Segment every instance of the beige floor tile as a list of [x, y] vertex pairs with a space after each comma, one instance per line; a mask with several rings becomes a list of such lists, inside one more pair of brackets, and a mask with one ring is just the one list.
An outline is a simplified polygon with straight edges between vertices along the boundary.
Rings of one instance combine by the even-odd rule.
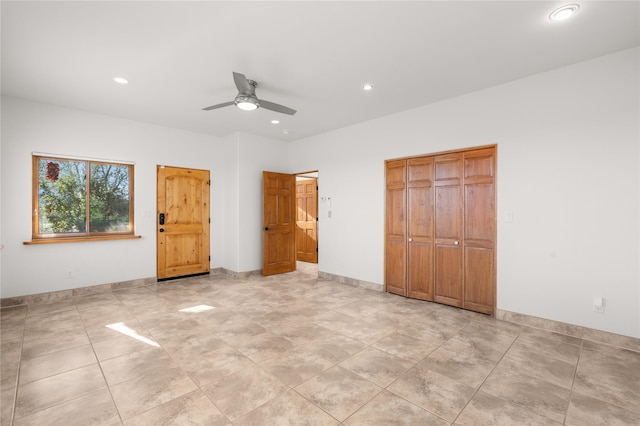
[[[98, 360], [103, 361], [116, 357], [134, 352], [143, 350], [153, 346], [151, 342], [149, 341], [121, 334], [110, 339], [97, 341], [92, 345]], [[157, 343], [159, 342], [151, 341]]]
[[107, 387], [103, 387], [76, 398], [34, 413], [25, 417], [16, 418], [13, 426], [23, 426], [30, 425], [37, 426], [46, 425], [50, 426], [87, 425], [117, 425], [121, 424], [121, 420]]
[[[320, 314], [314, 317], [313, 320], [314, 324], [319, 325], [323, 327], [331, 330], [335, 330], [339, 328], [347, 325], [357, 321], [357, 318], [342, 313], [327, 309], [327, 311]], [[331, 304], [328, 305], [332, 306]]]
[[129, 419], [125, 422], [126, 426], [164, 426], [173, 425], [177, 426], [192, 425], [225, 426], [231, 424], [228, 420], [200, 390], [195, 390], [191, 392], [162, 404]]
[[575, 363], [569, 363], [553, 357], [547, 356], [544, 351], [525, 346], [520, 346], [513, 345], [509, 350], [499, 364], [514, 371], [525, 371], [527, 375], [543, 380], [568, 389], [572, 387], [576, 369], [577, 359]]
[[343, 361], [339, 365], [363, 378], [372, 382], [383, 388], [387, 386], [403, 374], [410, 368], [413, 367], [414, 363], [395, 356], [381, 350], [371, 347], [369, 347]]
[[298, 394], [297, 392], [290, 390], [269, 402], [233, 421], [234, 426], [254, 426], [258, 425], [281, 426], [296, 426], [300, 425], [329, 426], [335, 426], [340, 422]]
[[105, 360], [100, 362], [101, 368], [109, 386], [129, 380], [139, 376], [147, 375], [156, 370], [179, 369], [177, 363], [170, 357], [168, 353], [161, 348], [150, 347], [141, 350]]
[[334, 334], [332, 335], [318, 339], [304, 346], [307, 349], [319, 355], [323, 358], [335, 364], [364, 349], [366, 345], [358, 341], [339, 334]]
[[204, 354], [198, 357], [189, 359], [182, 359], [182, 367], [188, 374], [191, 379], [201, 387], [209, 386], [221, 379], [244, 369], [251, 368], [255, 365], [251, 360], [230, 346], [226, 345], [208, 353]]
[[232, 421], [285, 393], [289, 389], [277, 377], [258, 366], [253, 365], [225, 377], [209, 386], [203, 388], [206, 394], [224, 414], [228, 418]]
[[[563, 422], [557, 422], [533, 412], [524, 409], [517, 405], [508, 402], [480, 391], [472, 399], [456, 420], [454, 425], [459, 426], [478, 426], [476, 425], [491, 426], [517, 425], [520, 426], [559, 426]], [[587, 425], [589, 423], [584, 423], [583, 426]]]
[[556, 421], [562, 422], [569, 404], [570, 390], [543, 380], [529, 376], [522, 367], [513, 369], [500, 363], [481, 387], [480, 390]]
[[405, 400], [390, 392], [384, 390], [356, 412], [343, 422], [345, 426], [363, 426], [376, 425], [399, 426], [403, 425], [418, 426], [448, 426], [450, 423], [427, 411]]
[[565, 424], [569, 426], [598, 425], [622, 426], [633, 425], [640, 425], [640, 412], [627, 410], [600, 400], [574, 392], [567, 413]]
[[475, 392], [474, 388], [455, 381], [434, 371], [419, 366], [412, 369], [386, 389], [397, 395], [429, 411], [448, 421], [452, 422], [466, 405]]
[[156, 370], [144, 376], [139, 376], [129, 380], [110, 386], [111, 391], [120, 415], [126, 420], [153, 408], [198, 389], [192, 380], [187, 377], [180, 369], [173, 368], [167, 369]]
[[439, 348], [418, 365], [422, 368], [434, 371], [449, 378], [466, 385], [474, 388], [478, 388], [496, 366], [494, 362], [487, 361], [471, 355], [456, 352], [443, 348]]
[[338, 333], [359, 341], [367, 345], [373, 344], [377, 341], [389, 335], [398, 332], [395, 328], [381, 324], [377, 324], [367, 320], [359, 320], [357, 321], [335, 330]]
[[400, 333], [393, 333], [379, 340], [373, 344], [374, 347], [411, 362], [416, 363], [422, 360], [428, 356], [441, 345], [440, 344], [418, 338]]
[[294, 347], [294, 344], [287, 338], [270, 333], [264, 333], [257, 336], [248, 337], [239, 341], [230, 342], [238, 351], [252, 360], [257, 363], [267, 360], [286, 353]]
[[24, 417], [57, 404], [68, 401], [95, 390], [106, 385], [100, 369], [97, 363], [25, 384], [19, 384], [17, 395], [15, 413], [15, 417]]
[[5, 340], [0, 343], [0, 391], [3, 391], [7, 389], [14, 389], [17, 385], [17, 381], [21, 358], [22, 346], [22, 339], [16, 339], [12, 340]]
[[277, 376], [280, 380], [288, 386], [293, 387], [301, 383], [332, 366], [333, 362], [329, 361], [317, 354], [307, 349], [301, 348], [295, 348], [285, 355], [275, 357], [261, 363], [260, 366]]
[[87, 366], [97, 362], [93, 349], [90, 344], [57, 352], [26, 360], [21, 364], [20, 373], [20, 383], [24, 384], [61, 373], [81, 367]]
[[73, 327], [52, 331], [36, 337], [30, 338], [25, 337], [23, 344], [22, 355], [22, 359], [25, 360], [63, 350], [86, 345], [91, 343], [84, 328], [77, 328]]
[[632, 351], [589, 342], [585, 341], [578, 365], [573, 391], [602, 400], [626, 409], [640, 412], [640, 352]]
[[35, 315], [27, 315], [27, 318], [25, 322], [25, 336], [37, 335], [39, 333], [46, 333], [55, 330], [73, 327], [79, 328], [83, 327], [82, 321], [80, 315], [73, 304], [70, 310], [66, 310], [48, 313], [43, 313]]
[[325, 411], [340, 421], [343, 421], [369, 401], [383, 389], [338, 365], [327, 370], [307, 381], [295, 388], [300, 394]]
[[0, 425], [10, 425], [13, 417], [13, 412], [14, 408], [16, 388], [10, 388], [0, 391]]

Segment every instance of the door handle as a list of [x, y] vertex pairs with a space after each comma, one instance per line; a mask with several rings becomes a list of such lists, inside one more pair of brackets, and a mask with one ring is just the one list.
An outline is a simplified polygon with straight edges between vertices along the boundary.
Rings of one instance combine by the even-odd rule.
[[408, 241], [411, 242], [413, 241], [413, 238], [409, 238]]
[[269, 227], [265, 227], [264, 230], [267, 231], [269, 230]]
[[459, 241], [454, 241], [454, 245], [459, 245]]
[[164, 213], [160, 213], [159, 216], [159, 223], [160, 225], [164, 225], [165, 223], [165, 215]]
[[165, 231], [164, 228], [160, 228], [159, 231], [160, 233], [161, 231], [161, 233]]

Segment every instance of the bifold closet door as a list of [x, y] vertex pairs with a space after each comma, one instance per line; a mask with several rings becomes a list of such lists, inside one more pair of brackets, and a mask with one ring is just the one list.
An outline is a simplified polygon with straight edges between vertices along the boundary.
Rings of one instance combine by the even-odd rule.
[[434, 294], [434, 301], [462, 308], [463, 288], [463, 254], [462, 245], [463, 217], [462, 213], [463, 201], [463, 189], [462, 185], [463, 171], [462, 153], [454, 153], [434, 157], [435, 177], [434, 181], [435, 191], [435, 256], [434, 267], [435, 271]]
[[385, 282], [387, 291], [392, 293], [407, 296], [406, 283], [406, 170], [406, 159], [386, 162], [386, 213], [385, 236]]
[[464, 152], [464, 283], [463, 308], [492, 315], [495, 310], [495, 289], [496, 285], [495, 264], [496, 215], [495, 202], [496, 198], [495, 189], [495, 148], [490, 148]]
[[407, 230], [408, 238], [407, 242], [408, 252], [407, 275], [407, 296], [414, 298], [433, 301], [433, 276], [434, 270], [433, 266], [434, 244], [434, 189], [433, 185], [434, 167], [434, 157], [422, 157], [407, 160]]

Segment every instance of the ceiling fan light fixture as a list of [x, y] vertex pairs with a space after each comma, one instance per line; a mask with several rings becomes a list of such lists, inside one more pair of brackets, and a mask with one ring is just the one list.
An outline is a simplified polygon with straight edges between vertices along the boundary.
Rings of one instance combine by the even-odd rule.
[[580, 7], [578, 4], [571, 4], [567, 5], [557, 8], [548, 16], [551, 21], [558, 22], [566, 20], [572, 16], [577, 13]]
[[251, 97], [245, 96], [241, 96], [243, 97], [238, 97], [235, 101], [235, 105], [239, 108], [246, 111], [251, 111], [256, 110], [259, 106], [259, 104], [257, 100]]

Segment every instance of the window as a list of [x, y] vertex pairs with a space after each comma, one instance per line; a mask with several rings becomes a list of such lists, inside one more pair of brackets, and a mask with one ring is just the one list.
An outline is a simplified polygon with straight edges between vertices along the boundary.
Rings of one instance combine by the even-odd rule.
[[134, 226], [133, 218], [134, 209], [133, 196], [134, 166], [130, 164], [115, 163], [71, 158], [50, 157], [41, 155], [33, 155], [33, 199], [32, 234], [33, 240], [54, 239], [85, 239], [121, 236], [133, 236]]

